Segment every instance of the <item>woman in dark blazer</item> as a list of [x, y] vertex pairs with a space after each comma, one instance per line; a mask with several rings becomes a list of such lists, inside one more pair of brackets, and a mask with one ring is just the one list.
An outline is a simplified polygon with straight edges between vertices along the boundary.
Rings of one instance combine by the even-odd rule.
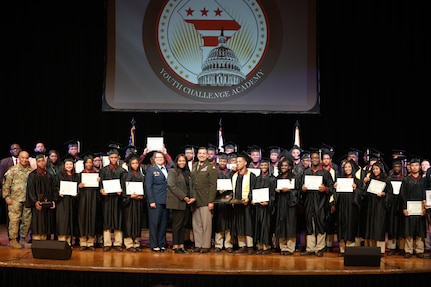
[[148, 211], [149, 229], [149, 247], [155, 252], [166, 252], [165, 246], [166, 244], [166, 234], [169, 217], [169, 211], [166, 207], [167, 189], [167, 181], [168, 173], [166, 165], [166, 159], [164, 155], [160, 150], [153, 153], [153, 165], [147, 168], [145, 184], [147, 196], [146, 198], [149, 207]]
[[184, 246], [184, 237], [186, 228], [190, 219], [191, 211], [191, 205], [195, 200], [193, 197], [190, 176], [190, 172], [187, 167], [187, 160], [184, 154], [178, 154], [175, 160], [175, 168], [169, 169], [168, 178], [167, 209], [171, 209], [172, 221], [172, 235], [173, 251], [176, 253], [186, 253]]

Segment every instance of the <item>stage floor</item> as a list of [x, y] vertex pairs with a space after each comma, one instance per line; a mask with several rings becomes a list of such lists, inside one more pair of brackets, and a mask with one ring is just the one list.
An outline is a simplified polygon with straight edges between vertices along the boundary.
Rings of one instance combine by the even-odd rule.
[[[32, 249], [11, 249], [8, 245], [7, 235], [5, 225], [0, 225], [0, 268], [19, 268], [52, 270], [141, 273], [194, 274], [244, 275], [248, 274], [259, 275], [314, 275], [379, 274], [431, 273], [431, 260], [413, 257], [409, 259], [399, 256], [385, 256], [380, 259], [380, 266], [344, 266], [344, 258], [337, 256], [337, 252], [325, 252], [323, 257], [311, 256], [300, 256], [299, 252], [295, 252], [293, 256], [282, 256], [278, 253], [273, 253], [269, 255], [253, 255], [228, 253], [224, 251], [215, 254], [213, 250], [205, 254], [196, 253], [176, 254], [171, 250], [167, 253], [156, 253], [145, 247], [142, 252], [133, 253], [125, 251], [121, 252], [112, 251], [104, 252], [100, 247], [93, 251], [80, 251], [78, 246], [74, 246], [70, 259], [63, 260], [55, 259], [39, 259], [33, 258]], [[149, 233], [144, 230], [143, 237]]]

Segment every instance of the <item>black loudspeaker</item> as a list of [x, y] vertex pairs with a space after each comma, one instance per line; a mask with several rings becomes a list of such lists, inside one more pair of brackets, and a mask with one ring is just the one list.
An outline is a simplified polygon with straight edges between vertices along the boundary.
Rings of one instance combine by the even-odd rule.
[[67, 260], [71, 258], [72, 250], [68, 243], [64, 241], [48, 240], [33, 240], [31, 248], [32, 252], [33, 258], [42, 259], [50, 259]]
[[344, 255], [344, 266], [380, 266], [381, 251], [381, 247], [364, 247], [346, 247]]

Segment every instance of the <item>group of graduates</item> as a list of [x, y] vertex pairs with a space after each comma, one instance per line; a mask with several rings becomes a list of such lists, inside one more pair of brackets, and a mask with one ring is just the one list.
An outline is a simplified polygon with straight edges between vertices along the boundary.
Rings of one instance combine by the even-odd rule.
[[[339, 256], [343, 257], [347, 246], [379, 246], [383, 257], [388, 248], [387, 256], [399, 254], [407, 257], [430, 258], [425, 254], [430, 206], [426, 205], [427, 190], [431, 190], [430, 168], [425, 173], [421, 168], [421, 158], [408, 158], [401, 154], [393, 155], [391, 169], [387, 167], [380, 155], [369, 153], [361, 167], [359, 163], [359, 150], [351, 149], [338, 165], [333, 162], [334, 148], [325, 145], [316, 150], [306, 151], [295, 145], [287, 151], [276, 146], [268, 147], [268, 157], [262, 156], [264, 150], [254, 145], [239, 153], [235, 143], [226, 143], [221, 153], [215, 146], [199, 147], [188, 145], [174, 160], [165, 149], [157, 152], [146, 149], [140, 156], [134, 146], [128, 146], [122, 159], [119, 146], [111, 146], [106, 154], [85, 153], [79, 156], [77, 142], [69, 142], [69, 152], [54, 169], [46, 153], [34, 154], [36, 168], [30, 168], [28, 152], [19, 153], [20, 164], [27, 162], [27, 177], [19, 220], [23, 220], [25, 212], [32, 222], [27, 225], [33, 240], [57, 239], [70, 245], [79, 244], [80, 251], [96, 249], [98, 242], [104, 250], [142, 252], [141, 231], [150, 224], [150, 247], [159, 253], [165, 246], [154, 245], [157, 241], [166, 243], [148, 221], [148, 215], [158, 211], [150, 190], [148, 171], [154, 176], [161, 174], [160, 169], [152, 169], [158, 154], [164, 157], [158, 166], [179, 171], [177, 158], [184, 157], [187, 163], [183, 169], [189, 191], [181, 200], [191, 206], [183, 211], [193, 213], [196, 209], [193, 189], [199, 189], [193, 179], [201, 172], [195, 157], [197, 149], [205, 149], [208, 158], [198, 160], [218, 173], [208, 184], [217, 186], [208, 204], [211, 215], [211, 244], [216, 252], [256, 254], [269, 254], [276, 252], [286, 256], [292, 255], [301, 247], [300, 256], [321, 256], [333, 247], [335, 235], [339, 245]], [[184, 243], [193, 239], [192, 216], [183, 216], [181, 239], [175, 238], [175, 253], [185, 253]], [[7, 171], [3, 185], [3, 196], [10, 207], [13, 197], [13, 173]], [[19, 236], [29, 239], [25, 229], [19, 233], [9, 226], [10, 247], [21, 248], [26, 241], [18, 243]], [[171, 188], [168, 184], [170, 173], [163, 171], [165, 184], [163, 197], [157, 204], [172, 214], [178, 214], [165, 205]], [[205, 242], [199, 246], [188, 245], [190, 251], [208, 250]], [[161, 220], [169, 220], [165, 213]]]

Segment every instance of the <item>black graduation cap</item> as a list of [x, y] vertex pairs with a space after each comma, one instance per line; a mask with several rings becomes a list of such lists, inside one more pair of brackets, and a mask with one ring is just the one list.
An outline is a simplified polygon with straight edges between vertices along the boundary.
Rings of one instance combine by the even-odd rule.
[[383, 153], [374, 148], [371, 148], [367, 149], [367, 150], [369, 154], [368, 153], [369, 160], [382, 160], [384, 155]]
[[332, 159], [335, 153], [335, 151], [333, 147], [328, 145], [324, 143], [322, 143], [320, 147], [321, 153], [321, 155], [326, 154], [328, 154]]
[[261, 163], [270, 163], [270, 159], [266, 157], [262, 157], [261, 159]]
[[269, 150], [269, 154], [276, 153], [279, 155], [281, 152], [281, 148], [278, 146], [270, 146], [266, 149]]
[[392, 152], [392, 158], [395, 159], [403, 160], [406, 159], [407, 156], [406, 155], [405, 150], [395, 149], [393, 149]]
[[237, 158], [237, 153], [233, 152], [228, 154], [227, 153], [228, 159], [229, 160], [233, 158]]
[[191, 150], [195, 151], [196, 149], [197, 151], [198, 147], [194, 145], [188, 144], [184, 146], [184, 151]]
[[310, 151], [306, 150], [303, 150], [300, 155], [300, 159], [302, 160], [303, 159], [310, 158]]
[[260, 153], [261, 154], [263, 150], [258, 146], [257, 145], [253, 145], [248, 147], [248, 151], [249, 153], [253, 152], [257, 152], [256, 151]]
[[64, 163], [69, 161], [75, 163], [76, 161], [76, 160], [72, 155], [68, 154], [67, 154], [62, 158], [62, 160]]
[[239, 157], [237, 158], [241, 157], [245, 159], [247, 163], [247, 165], [251, 163], [252, 161], [251, 157], [249, 155], [246, 151], [242, 151], [240, 154], [239, 153], [237, 157]]
[[407, 162], [410, 163], [415, 163], [419, 162], [420, 164], [421, 160], [421, 157], [417, 155], [413, 154], [409, 154], [409, 156], [407, 158]]
[[45, 153], [39, 152], [35, 154], [35, 159], [38, 160], [40, 158], [45, 158], [47, 155]]
[[67, 148], [75, 147], [79, 147], [78, 148], [79, 151], [80, 143], [78, 140], [70, 140], [64, 143], [64, 145], [68, 147]]
[[236, 144], [232, 142], [228, 142], [224, 144], [223, 147], [226, 152], [226, 149], [231, 149], [234, 151], [232, 152], [236, 152], [238, 151], [238, 147], [237, 144]]
[[84, 162], [85, 163], [87, 159], [91, 158], [92, 160], [94, 157], [94, 153], [91, 152], [91, 151], [87, 151], [83, 153], [80, 156], [80, 158], [82, 158]]
[[110, 141], [107, 146], [108, 146], [108, 155], [115, 154], [119, 154], [119, 150], [121, 150], [121, 144], [119, 143], [114, 141]]
[[229, 155], [223, 152], [219, 154], [219, 160], [228, 160], [229, 159]]
[[213, 150], [217, 152], [218, 150], [217, 146], [213, 145], [214, 144], [209, 143], [207, 147], [208, 150]]
[[359, 156], [359, 155], [361, 151], [359, 149], [351, 147], [351, 149], [350, 147], [347, 151], [347, 156], [351, 155], [355, 155]]
[[292, 150], [297, 149], [301, 151], [302, 153], [302, 148], [299, 146], [295, 144], [295, 146], [294, 144], [290, 150], [289, 151], [291, 154]]
[[127, 163], [131, 162], [129, 161], [135, 158], [138, 159], [138, 163], [140, 160], [140, 156], [135, 152], [130, 152], [125, 159], [125, 162]]

